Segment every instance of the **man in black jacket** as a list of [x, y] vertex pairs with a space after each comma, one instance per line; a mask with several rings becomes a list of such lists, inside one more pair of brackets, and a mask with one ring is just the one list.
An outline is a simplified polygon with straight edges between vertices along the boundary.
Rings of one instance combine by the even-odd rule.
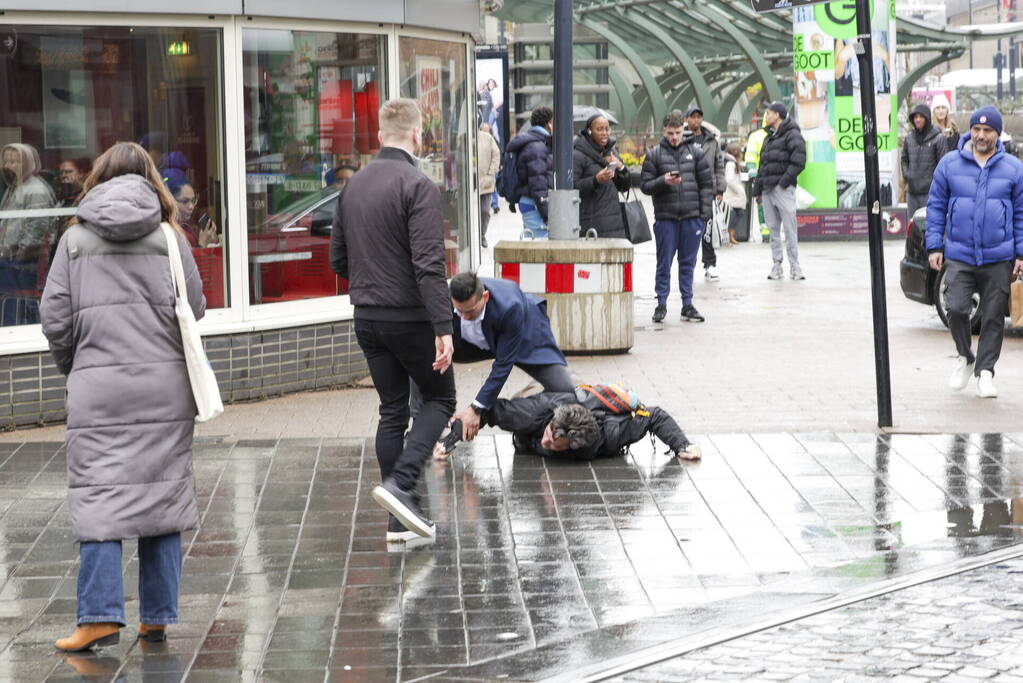
[[764, 117], [768, 136], [761, 151], [758, 175], [755, 183], [754, 196], [763, 204], [766, 223], [769, 229], [773, 266], [767, 279], [778, 280], [783, 278], [783, 249], [781, 241], [781, 233], [784, 228], [786, 242], [785, 247], [790, 263], [790, 274], [793, 280], [806, 280], [798, 261], [798, 241], [796, 215], [796, 195], [797, 177], [804, 169], [806, 162], [805, 142], [798, 125], [788, 115], [787, 109], [782, 102], [774, 102], [769, 105]]
[[657, 297], [657, 306], [652, 318], [654, 322], [662, 322], [666, 314], [666, 305], [670, 290], [670, 278], [672, 262], [678, 259], [678, 283], [683, 302], [681, 317], [684, 321], [701, 322], [705, 319], [693, 305], [693, 276], [696, 258], [706, 226], [712, 215], [712, 205], [715, 187], [712, 171], [703, 154], [684, 138], [684, 118], [681, 111], [673, 110], [664, 118], [664, 135], [660, 143], [647, 153], [642, 170], [642, 192], [653, 196], [655, 216], [654, 230], [656, 245], [656, 261], [655, 290]]
[[[522, 398], [499, 399], [483, 415], [484, 426], [495, 426], [512, 433], [517, 452], [585, 460], [623, 455], [628, 447], [651, 433], [667, 445], [676, 456], [683, 460], [695, 461], [703, 457], [700, 448], [690, 442], [675, 420], [665, 411], [657, 407], [644, 407], [634, 413], [615, 414], [609, 411], [589, 407], [585, 390], [580, 388], [574, 393], [542, 393]], [[434, 451], [436, 457], [445, 458], [461, 439], [461, 424], [455, 420], [451, 431]]]
[[553, 186], [554, 161], [553, 157], [552, 138], [554, 117], [552, 108], [545, 106], [538, 106], [531, 114], [529, 128], [518, 135], [509, 142], [506, 151], [515, 155], [516, 161], [515, 169], [504, 169], [505, 173], [517, 173], [521, 196], [518, 203], [518, 208], [522, 218], [524, 228], [529, 230], [534, 238], [548, 238], [548, 195]]
[[[456, 408], [454, 373], [448, 371], [453, 354], [451, 309], [446, 281], [442, 204], [438, 188], [418, 168], [414, 155], [421, 143], [422, 119], [417, 103], [407, 98], [387, 101], [380, 109], [379, 120], [381, 149], [377, 157], [349, 180], [336, 206], [331, 241], [331, 269], [349, 280], [356, 338], [365, 356], [381, 405], [375, 446], [383, 483], [372, 491], [374, 498], [391, 513], [387, 540], [407, 540], [410, 535], [435, 536], [435, 526], [421, 510], [417, 488], [421, 467]], [[408, 434], [410, 379], [416, 383], [424, 402]]]
[[905, 184], [908, 215], [911, 220], [918, 208], [926, 206], [935, 169], [942, 156], [947, 152], [946, 139], [941, 130], [932, 123], [930, 108], [924, 104], [918, 104], [910, 114], [911, 131], [904, 140], [901, 158], [901, 169]]

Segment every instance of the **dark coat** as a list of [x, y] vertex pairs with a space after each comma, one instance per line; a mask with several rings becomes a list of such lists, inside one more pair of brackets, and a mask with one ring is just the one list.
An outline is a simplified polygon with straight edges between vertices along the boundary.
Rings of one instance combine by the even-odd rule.
[[[191, 454], [196, 407], [189, 381], [177, 316], [166, 239], [160, 227], [161, 211], [156, 190], [139, 175], [123, 175], [96, 186], [82, 200], [76, 212], [81, 224], [71, 226], [61, 239], [51, 264], [40, 307], [42, 326], [58, 368], [67, 375], [67, 461], [70, 511], [74, 538], [78, 541], [101, 541], [158, 536], [195, 528], [199, 521]], [[178, 235], [188, 301], [197, 320], [206, 312], [202, 284], [186, 239]]]
[[432, 181], [418, 169], [412, 157], [404, 151], [393, 147], [383, 147], [375, 159], [350, 178], [338, 199], [333, 222], [330, 259], [332, 270], [338, 275], [349, 279], [351, 300], [357, 318], [382, 321], [429, 321], [438, 336], [451, 334], [451, 308], [446, 278], [442, 199], [439, 191]]
[[[919, 104], [912, 111], [909, 118], [911, 131], [905, 137], [901, 157], [901, 169], [908, 194], [921, 195], [929, 192], [935, 168], [946, 152], [946, 139], [939, 128], [932, 123], [930, 110], [925, 104]], [[923, 115], [928, 124], [923, 131], [918, 131], [915, 127], [913, 120], [916, 115]]]
[[[701, 143], [696, 143], [694, 135], [693, 142], [694, 147], [701, 150], [711, 169], [714, 182], [714, 195], [723, 194], [726, 188], [725, 175], [725, 159], [720, 140], [720, 129], [705, 121], [701, 125]], [[688, 136], [690, 132], [687, 123], [683, 127], [684, 135]]]
[[488, 378], [476, 396], [476, 401], [485, 408], [493, 405], [515, 364], [536, 365], [568, 365], [555, 340], [546, 311], [546, 301], [532, 294], [525, 293], [513, 282], [501, 279], [481, 278], [485, 288], [490, 294], [481, 327], [490, 350], [486, 352], [461, 338], [461, 319], [456, 312], [453, 318], [455, 361], [472, 361], [487, 358], [495, 358]]
[[580, 194], [580, 225], [583, 236], [590, 227], [597, 231], [599, 238], [627, 238], [622, 218], [618, 192], [627, 192], [631, 186], [630, 173], [624, 165], [618, 168], [610, 182], [600, 183], [595, 179], [596, 174], [607, 167], [606, 156], [611, 155], [618, 156], [614, 151], [615, 142], [612, 138], [604, 149], [599, 149], [596, 143], [588, 136], [580, 135], [575, 138], [573, 153], [574, 187]]
[[[696, 218], [706, 220], [711, 219], [715, 185], [712, 170], [703, 154], [684, 141], [677, 147], [671, 147], [663, 137], [660, 144], [649, 151], [644, 162], [642, 172], [642, 192], [653, 196], [655, 219], [677, 221]], [[682, 181], [680, 185], [670, 185], [665, 182], [664, 175], [672, 170], [679, 171]]]
[[1001, 142], [997, 141], [997, 150], [981, 169], [970, 148], [970, 133], [962, 135], [957, 151], [945, 155], [938, 164], [930, 190], [927, 207], [926, 249], [930, 252], [943, 251], [945, 258], [979, 266], [1023, 258], [1023, 162], [1005, 153]]
[[758, 196], [776, 186], [787, 188], [796, 184], [798, 176], [805, 168], [806, 160], [806, 145], [800, 129], [791, 116], [787, 116], [781, 123], [777, 131], [770, 130], [762, 148], [760, 156], [760, 164], [757, 176], [754, 195]]
[[636, 414], [615, 415], [599, 411], [593, 411], [600, 427], [600, 437], [595, 445], [585, 450], [551, 452], [540, 446], [544, 431], [558, 405], [579, 403], [576, 393], [550, 393], [546, 392], [527, 397], [511, 399], [498, 399], [491, 410], [483, 412], [483, 421], [486, 426], [495, 426], [512, 433], [517, 452], [531, 453], [538, 455], [590, 460], [621, 455], [630, 445], [639, 441], [651, 433], [667, 445], [676, 453], [684, 450], [690, 442], [675, 420], [665, 411], [656, 407], [647, 407], [648, 416]]
[[531, 127], [518, 135], [509, 142], [506, 151], [516, 154], [516, 170], [519, 183], [521, 196], [532, 198], [545, 222], [548, 218], [548, 193], [553, 187], [554, 161], [552, 148], [553, 136], [538, 131]]

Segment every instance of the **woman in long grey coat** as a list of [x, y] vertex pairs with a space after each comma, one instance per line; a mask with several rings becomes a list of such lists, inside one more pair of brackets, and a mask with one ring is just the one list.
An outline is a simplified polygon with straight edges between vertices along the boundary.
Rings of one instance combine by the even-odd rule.
[[59, 650], [74, 651], [119, 642], [119, 629], [125, 625], [121, 539], [139, 538], [140, 639], [163, 641], [167, 624], [176, 623], [181, 561], [181, 531], [197, 527], [198, 520], [191, 452], [196, 409], [186, 369], [165, 236], [160, 226], [162, 220], [176, 228], [190, 306], [198, 319], [205, 313], [201, 282], [187, 241], [175, 224], [176, 206], [146, 151], [135, 143], [118, 143], [99, 157], [85, 182], [75, 224], [61, 237], [45, 286], [40, 311], [43, 330], [59, 369], [67, 375], [67, 452], [70, 510], [74, 536], [80, 544], [77, 627], [73, 635], [55, 642]]

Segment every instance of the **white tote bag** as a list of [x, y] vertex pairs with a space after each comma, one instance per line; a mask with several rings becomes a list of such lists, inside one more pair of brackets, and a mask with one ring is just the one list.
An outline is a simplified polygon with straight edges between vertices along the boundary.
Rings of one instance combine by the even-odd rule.
[[167, 240], [170, 266], [175, 293], [175, 310], [180, 329], [186, 364], [190, 383], [198, 412], [195, 421], [204, 422], [211, 420], [221, 414], [224, 409], [215, 375], [205, 353], [197, 323], [188, 301], [186, 284], [178, 241], [174, 229], [167, 223], [162, 223], [161, 227]]

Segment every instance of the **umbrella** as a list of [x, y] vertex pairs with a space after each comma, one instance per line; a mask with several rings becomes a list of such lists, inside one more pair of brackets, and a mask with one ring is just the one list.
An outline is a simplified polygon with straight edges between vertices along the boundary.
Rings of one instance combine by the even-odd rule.
[[594, 106], [584, 105], [573, 105], [573, 122], [584, 122], [593, 116], [597, 115], [602, 116], [608, 120], [610, 124], [617, 125], [618, 121], [611, 113], [606, 110]]

